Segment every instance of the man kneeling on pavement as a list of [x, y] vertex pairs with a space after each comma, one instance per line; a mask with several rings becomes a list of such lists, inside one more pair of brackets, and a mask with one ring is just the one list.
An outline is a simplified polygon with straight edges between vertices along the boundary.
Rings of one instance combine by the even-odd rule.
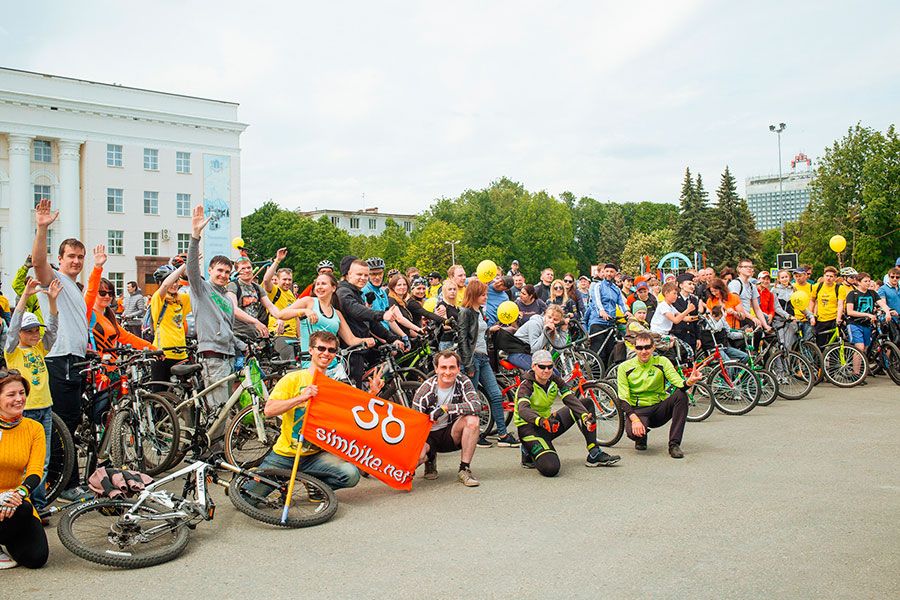
[[413, 400], [413, 408], [430, 416], [433, 423], [418, 464], [425, 464], [424, 479], [437, 479], [436, 454], [461, 451], [461, 457], [457, 479], [467, 487], [477, 487], [479, 482], [472, 473], [470, 466], [479, 436], [479, 416], [480, 406], [475, 389], [469, 379], [460, 373], [461, 357], [453, 350], [442, 350], [434, 355], [435, 374], [423, 383], [417, 391]]
[[[620, 460], [619, 456], [605, 453], [596, 442], [596, 421], [593, 403], [588, 399], [577, 398], [560, 377], [553, 374], [553, 357], [546, 349], [533, 352], [531, 359], [532, 369], [525, 374], [516, 394], [514, 420], [517, 427], [521, 444], [522, 464], [524, 468], [537, 469], [542, 476], [554, 477], [560, 471], [560, 461], [552, 442], [575, 424], [584, 436], [588, 451], [585, 467], [610, 466]], [[556, 411], [551, 410], [556, 399], [561, 400], [564, 406]]]
[[[617, 373], [618, 395], [621, 400], [620, 409], [624, 411], [626, 420], [625, 429], [627, 436], [634, 441], [636, 450], [643, 451], [647, 449], [648, 429], [660, 427], [671, 420], [669, 432], [669, 455], [674, 458], [684, 458], [680, 446], [688, 412], [688, 389], [703, 378], [700, 370], [694, 370], [685, 382], [668, 358], [654, 355], [655, 342], [650, 332], [639, 332], [634, 339], [635, 357], [625, 361], [618, 366]], [[667, 382], [675, 388], [669, 396], [666, 391]]]

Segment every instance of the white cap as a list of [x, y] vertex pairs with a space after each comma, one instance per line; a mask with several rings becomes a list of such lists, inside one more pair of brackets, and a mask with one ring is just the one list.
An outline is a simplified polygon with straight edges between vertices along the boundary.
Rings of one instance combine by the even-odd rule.
[[20, 328], [23, 329], [31, 329], [37, 327], [45, 327], [32, 312], [25, 312], [23, 315], [22, 322]]

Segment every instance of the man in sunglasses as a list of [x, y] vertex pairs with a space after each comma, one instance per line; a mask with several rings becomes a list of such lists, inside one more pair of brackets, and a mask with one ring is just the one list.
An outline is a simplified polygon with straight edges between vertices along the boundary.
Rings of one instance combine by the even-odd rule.
[[892, 334], [892, 338], [896, 343], [900, 338], [900, 328], [898, 328], [896, 319], [900, 313], [900, 267], [895, 267], [890, 269], [885, 278], [886, 282], [878, 290], [878, 296], [886, 302], [891, 316], [892, 317], [890, 327]]
[[[635, 338], [634, 345], [636, 356], [619, 365], [617, 372], [618, 395], [622, 401], [619, 405], [626, 417], [625, 431], [627, 436], [635, 442], [635, 450], [643, 451], [647, 449], [648, 429], [660, 427], [670, 421], [669, 438], [669, 453], [672, 458], [683, 458], [684, 454], [680, 447], [688, 411], [687, 389], [702, 379], [702, 372], [696, 368], [686, 381], [682, 378], [668, 359], [661, 356], [654, 356], [654, 340], [649, 332], [639, 332]], [[666, 395], [666, 382], [676, 388], [672, 394]]]
[[[521, 442], [521, 461], [524, 468], [537, 469], [540, 474], [547, 477], [554, 477], [560, 471], [560, 461], [552, 442], [575, 424], [581, 432], [587, 445], [588, 453], [585, 463], [586, 467], [611, 466], [620, 460], [620, 456], [605, 453], [597, 443], [596, 434], [596, 420], [593, 403], [589, 399], [577, 398], [574, 393], [559, 376], [553, 374], [553, 357], [547, 350], [540, 350], [532, 354], [532, 369], [525, 374], [516, 394], [514, 418]], [[565, 406], [553, 411], [553, 405], [559, 399]]]

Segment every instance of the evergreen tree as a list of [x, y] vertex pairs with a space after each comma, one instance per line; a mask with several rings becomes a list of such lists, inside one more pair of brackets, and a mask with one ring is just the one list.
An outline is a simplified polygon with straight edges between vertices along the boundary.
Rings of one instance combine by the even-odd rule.
[[689, 255], [695, 251], [700, 252], [707, 251], [709, 246], [707, 206], [706, 206], [707, 194], [703, 188], [701, 175], [697, 174], [696, 185], [692, 180], [689, 168], [685, 172], [685, 176], [681, 192], [679, 213], [675, 229], [675, 245], [678, 250]]
[[754, 220], [745, 201], [737, 195], [735, 179], [726, 165], [717, 193], [717, 206], [711, 212], [711, 225], [712, 240], [709, 261], [720, 269], [726, 266], [735, 266], [741, 259], [754, 257], [759, 247], [759, 237]]

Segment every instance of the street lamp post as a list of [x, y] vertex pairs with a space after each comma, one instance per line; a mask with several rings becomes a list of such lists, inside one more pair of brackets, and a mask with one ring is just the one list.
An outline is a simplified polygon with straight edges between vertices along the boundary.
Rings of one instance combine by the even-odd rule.
[[455, 255], [455, 245], [459, 244], [461, 240], [455, 240], [451, 241], [446, 241], [444, 245], [449, 245], [451, 249], [451, 264], [454, 265], [456, 264]]
[[778, 154], [779, 195], [780, 206], [779, 204], [780, 224], [780, 239], [781, 253], [784, 253], [785, 239], [785, 218], [783, 190], [782, 165], [782, 159], [780, 138], [781, 134], [786, 128], [786, 124], [782, 121], [778, 126], [770, 125], [769, 130], [777, 134]]

